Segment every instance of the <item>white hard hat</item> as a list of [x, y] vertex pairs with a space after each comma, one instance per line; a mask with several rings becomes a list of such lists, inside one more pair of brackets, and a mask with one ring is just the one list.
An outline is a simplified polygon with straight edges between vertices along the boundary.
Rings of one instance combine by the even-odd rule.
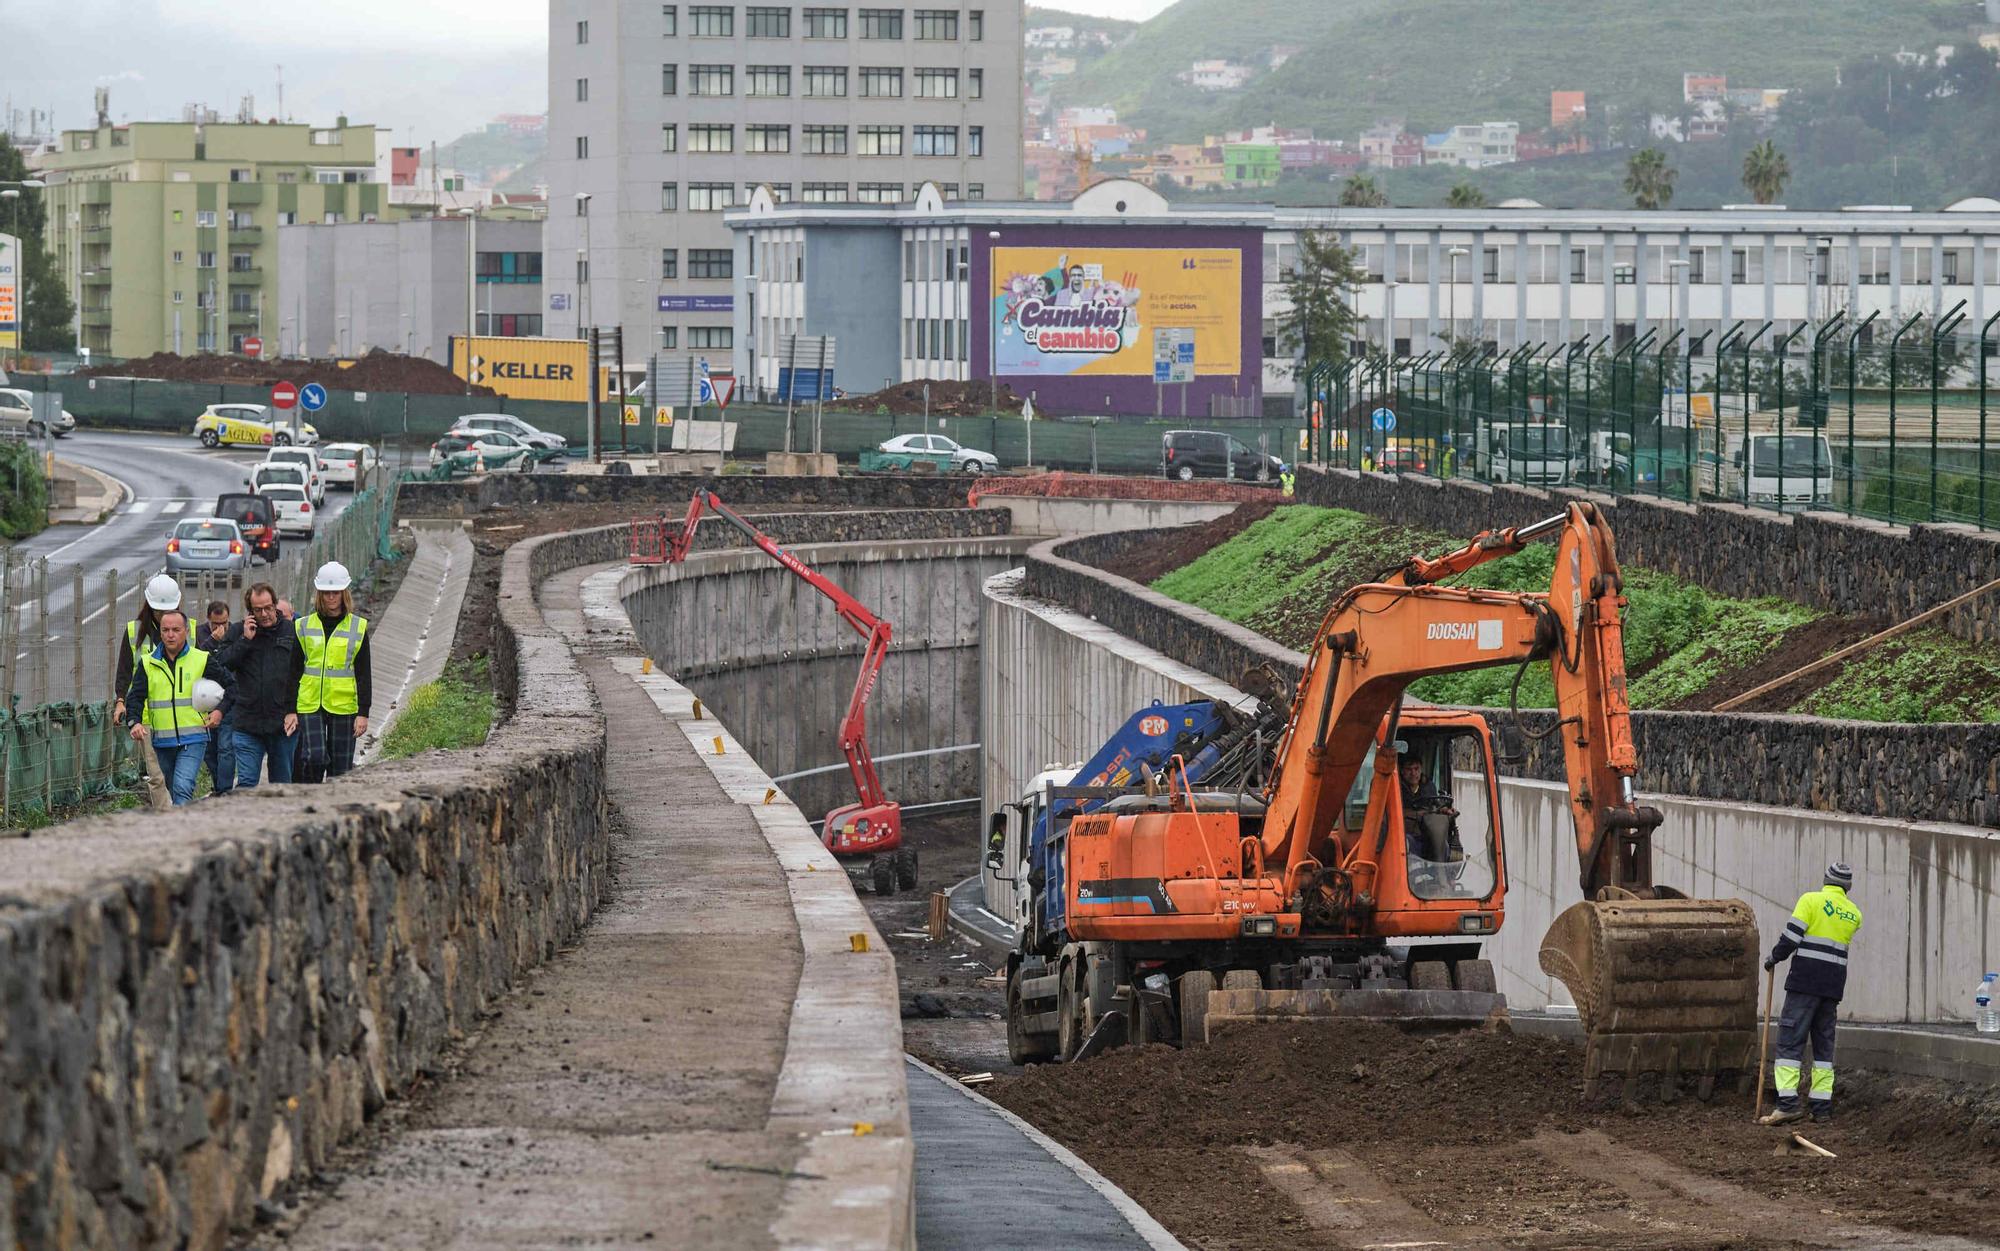
[[348, 589], [351, 585], [351, 576], [344, 565], [336, 561], [329, 561], [321, 566], [315, 577], [314, 586], [316, 591], [339, 591]]
[[153, 577], [148, 583], [145, 590], [145, 599], [147, 604], [156, 611], [165, 611], [178, 609], [181, 599], [181, 591], [178, 582], [170, 575], [163, 573]]
[[210, 679], [203, 678], [195, 683], [191, 696], [192, 703], [196, 710], [205, 714], [219, 707], [224, 697], [224, 691], [220, 684]]

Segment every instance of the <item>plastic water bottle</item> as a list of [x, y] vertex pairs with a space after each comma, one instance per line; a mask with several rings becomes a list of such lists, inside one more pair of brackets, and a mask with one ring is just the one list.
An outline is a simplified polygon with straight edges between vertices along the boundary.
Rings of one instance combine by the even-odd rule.
[[1975, 991], [1975, 1024], [1978, 1032], [1986, 1034], [2000, 1034], [2000, 1001], [1996, 1001], [1996, 983], [2000, 983], [2000, 973], [1988, 972]]

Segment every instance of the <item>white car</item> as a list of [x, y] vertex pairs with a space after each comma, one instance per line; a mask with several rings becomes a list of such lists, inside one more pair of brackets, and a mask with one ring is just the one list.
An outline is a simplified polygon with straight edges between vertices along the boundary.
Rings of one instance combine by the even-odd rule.
[[254, 466], [245, 481], [253, 494], [261, 494], [266, 486], [279, 485], [295, 486], [309, 490], [310, 486], [307, 467], [295, 463], [282, 462], [263, 462]]
[[492, 468], [503, 467], [525, 469], [531, 447], [521, 439], [507, 432], [462, 430], [454, 429], [430, 448], [430, 463], [434, 466], [442, 462], [448, 452], [455, 454], [475, 453]]
[[369, 478], [376, 466], [376, 458], [372, 447], [366, 444], [352, 443], [326, 444], [318, 449], [323, 478], [328, 486], [344, 485], [349, 491], [357, 491], [366, 486]]
[[304, 468], [307, 474], [312, 502], [317, 506], [324, 506], [327, 483], [322, 468], [318, 450], [307, 447], [277, 447], [268, 452], [263, 464], [297, 464]]
[[318, 443], [317, 429], [301, 419], [297, 439], [293, 438], [290, 415], [265, 405], [224, 403], [208, 405], [196, 421], [192, 434], [209, 448], [231, 445], [280, 446], [297, 442], [303, 446]]
[[939, 435], [911, 434], [894, 438], [879, 445], [878, 450], [884, 454], [935, 457], [944, 460], [952, 472], [981, 473], [998, 473], [999, 460], [991, 453], [964, 446], [945, 436]]
[[257, 492], [272, 502], [278, 531], [282, 534], [297, 535], [310, 539], [314, 533], [315, 517], [313, 505], [302, 486], [274, 483]]
[[493, 431], [511, 435], [527, 446], [547, 450], [561, 450], [567, 447], [566, 439], [562, 436], [542, 431], [517, 417], [507, 414], [477, 413], [462, 416], [454, 420], [452, 431], [482, 432]]
[[[16, 420], [24, 422], [31, 437], [40, 438], [44, 433], [40, 422], [32, 418], [32, 403], [29, 392], [21, 389], [6, 388], [0, 390], [0, 423], [10, 424]], [[75, 430], [76, 420], [66, 409], [61, 411], [60, 416], [52, 432], [58, 438], [65, 436]]]

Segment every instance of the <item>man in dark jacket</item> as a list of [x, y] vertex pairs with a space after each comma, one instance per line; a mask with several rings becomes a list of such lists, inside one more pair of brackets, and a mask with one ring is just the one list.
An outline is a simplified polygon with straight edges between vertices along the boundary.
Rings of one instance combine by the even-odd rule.
[[[237, 770], [235, 760], [232, 715], [226, 714], [224, 720], [209, 736], [205, 759], [211, 777], [213, 794], [226, 794], [235, 784]], [[227, 668], [221, 653], [240, 636], [240, 629], [231, 622], [229, 605], [225, 600], [217, 599], [207, 603], [205, 624], [195, 630], [192, 644], [196, 649], [210, 653], [215, 662]]]
[[237, 637], [218, 658], [237, 678], [233, 711], [236, 786], [255, 787], [267, 761], [271, 783], [290, 782], [297, 737], [298, 640], [280, 612], [280, 603], [272, 586], [260, 583], [250, 587], [245, 596], [246, 616]]

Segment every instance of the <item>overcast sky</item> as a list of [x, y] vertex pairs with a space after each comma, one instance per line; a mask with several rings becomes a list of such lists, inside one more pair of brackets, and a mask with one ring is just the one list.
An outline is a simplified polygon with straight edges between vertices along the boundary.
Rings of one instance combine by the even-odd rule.
[[[244, 95], [254, 96], [258, 117], [277, 114], [279, 66], [283, 65], [284, 111], [294, 120], [329, 125], [337, 114], [391, 128], [403, 143], [445, 142], [503, 112], [542, 112], [546, 106], [545, 44], [550, 0], [286, 0], [275, 4], [222, 0], [0, 0], [1, 107], [54, 109], [58, 127], [89, 126], [93, 87], [109, 86], [113, 121], [178, 120], [184, 104], [199, 102], [233, 118]], [[1146, 18], [1172, 0], [1057, 0], [1056, 7], [1126, 18]]]

